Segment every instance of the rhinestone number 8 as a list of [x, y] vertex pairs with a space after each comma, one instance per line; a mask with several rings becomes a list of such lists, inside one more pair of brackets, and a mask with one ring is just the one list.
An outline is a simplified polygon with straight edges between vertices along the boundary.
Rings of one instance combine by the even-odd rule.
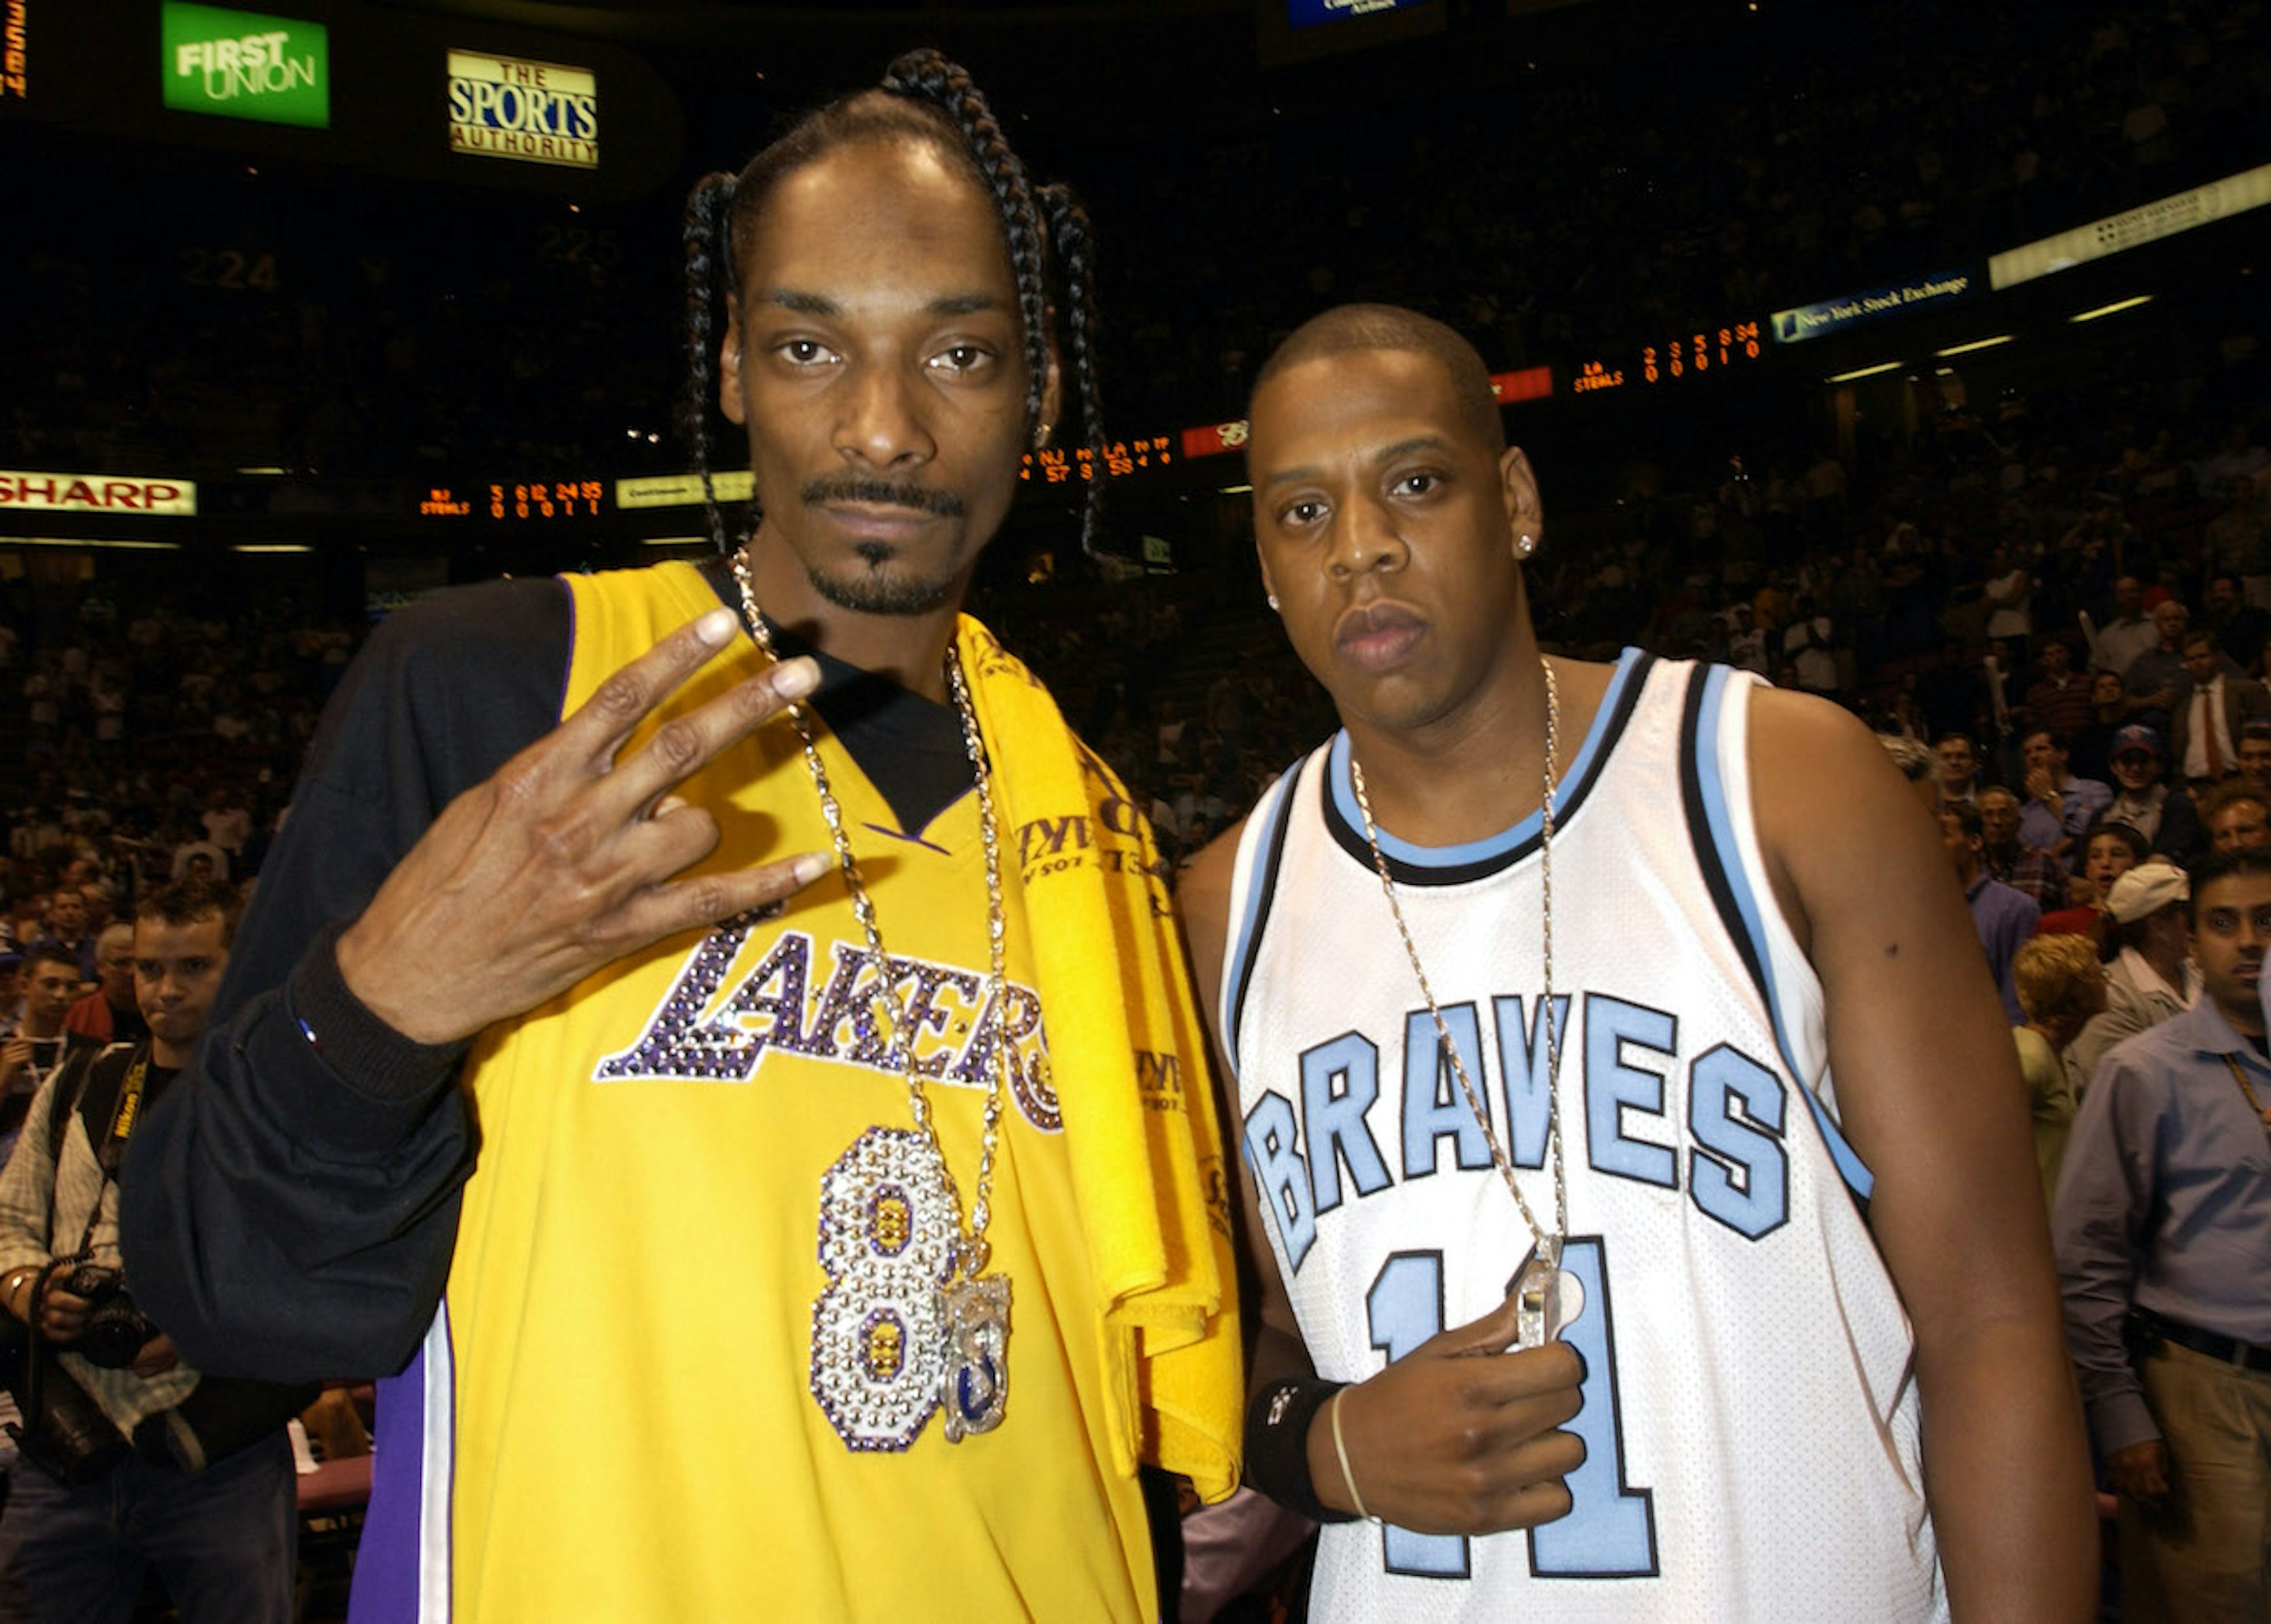
[[846, 1446], [855, 1451], [904, 1451], [912, 1446], [940, 1402], [947, 1342], [939, 1292], [952, 1274], [957, 1224], [955, 1205], [935, 1151], [919, 1131], [872, 1128], [860, 1136], [822, 1179], [818, 1261], [830, 1285], [814, 1302], [811, 1380], [812, 1393]]

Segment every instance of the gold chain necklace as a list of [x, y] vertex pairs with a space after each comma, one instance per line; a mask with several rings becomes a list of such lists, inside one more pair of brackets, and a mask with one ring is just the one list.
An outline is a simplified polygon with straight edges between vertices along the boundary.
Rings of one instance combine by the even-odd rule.
[[[905, 1449], [935, 1408], [945, 1408], [948, 1441], [998, 1427], [1005, 1412], [1010, 1280], [988, 1273], [991, 1188], [1000, 1138], [1004, 1073], [1012, 1061], [1007, 1028], [1006, 907], [1001, 874], [999, 824], [981, 731], [958, 655], [950, 641], [943, 665], [974, 778], [986, 871], [990, 1007], [1000, 1027], [987, 1076], [978, 1172], [966, 1225], [913, 1049], [915, 1035], [825, 766], [806, 704], [788, 707], [852, 906], [881, 981], [870, 1006], [884, 1028], [889, 1054], [905, 1079], [916, 1132], [869, 1129], [823, 1179], [821, 1255], [832, 1284], [815, 1304], [814, 1393], [853, 1449]], [[775, 665], [781, 659], [756, 599], [744, 547], [731, 560], [745, 620], [756, 646]]]
[[1351, 741], [1350, 777], [1374, 862], [1402, 942], [1435, 1025], [1441, 1054], [1448, 1058], [1463, 1095], [1485, 1138], [1493, 1163], [1534, 1238], [1534, 1250], [1509, 1285], [1509, 1294], [1520, 1297], [1518, 1341], [1522, 1346], [1539, 1345], [1557, 1333], [1560, 1261], [1567, 1230], [1567, 1193], [1558, 1106], [1560, 1030], [1552, 994], [1552, 849], [1560, 710], [1557, 682], [1550, 662], [1539, 656], [1545, 689], [1545, 764], [1541, 795], [1541, 947], [1543, 990], [1540, 1007], [1547, 1039], [1547, 1138], [1554, 1189], [1554, 1224], [1551, 1232], [1538, 1222], [1515, 1180], [1510, 1158], [1493, 1128], [1490, 1114], [1471, 1077], [1430, 984], [1400, 905], [1370, 805], [1363, 771]]

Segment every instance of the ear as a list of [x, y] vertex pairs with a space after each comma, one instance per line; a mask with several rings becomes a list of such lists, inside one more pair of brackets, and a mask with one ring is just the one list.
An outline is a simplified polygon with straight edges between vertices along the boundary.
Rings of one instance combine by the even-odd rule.
[[1502, 499], [1507, 522], [1509, 546], [1520, 536], [1525, 534], [1542, 540], [1544, 532], [1542, 505], [1535, 475], [1522, 448], [1510, 446], [1499, 458]]
[[744, 424], [746, 412], [741, 386], [741, 340], [737, 317], [729, 315], [726, 331], [720, 347], [719, 375], [719, 404], [726, 420], [737, 425]]

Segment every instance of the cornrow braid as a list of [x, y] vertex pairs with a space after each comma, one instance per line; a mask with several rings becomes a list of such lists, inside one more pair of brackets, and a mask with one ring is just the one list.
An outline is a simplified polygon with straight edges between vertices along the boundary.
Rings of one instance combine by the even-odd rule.
[[[734, 176], [714, 172], [698, 180], [689, 197], [682, 227], [686, 311], [687, 382], [679, 413], [679, 427], [687, 440], [702, 485], [706, 524], [713, 545], [721, 555], [730, 550], [726, 526], [717, 501], [711, 467], [709, 409], [718, 390], [712, 361], [718, 352], [712, 300], [720, 280], [730, 289], [733, 282], [731, 225], [737, 185]], [[750, 525], [757, 518], [754, 491], [750, 502]]]
[[1009, 145], [987, 102], [964, 70], [934, 49], [922, 48], [902, 55], [886, 71], [882, 88], [896, 96], [928, 104], [944, 114], [961, 133], [966, 148], [992, 193], [1003, 225], [1016, 287], [1027, 370], [1026, 438], [1030, 444], [1038, 435], [1048, 357], [1049, 326], [1045, 236], [1024, 165]]
[[1070, 186], [1054, 181], [1040, 187], [1039, 194], [1065, 286], [1063, 313], [1078, 409], [1082, 443], [1090, 451], [1091, 475], [1085, 490], [1082, 522], [1083, 550], [1093, 558], [1106, 475], [1104, 428], [1094, 354], [1098, 317], [1094, 295], [1094, 254], [1089, 217]]

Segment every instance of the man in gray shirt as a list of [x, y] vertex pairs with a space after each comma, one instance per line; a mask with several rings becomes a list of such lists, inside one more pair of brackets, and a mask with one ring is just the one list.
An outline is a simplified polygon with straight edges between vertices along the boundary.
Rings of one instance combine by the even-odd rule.
[[2052, 1216], [2070, 1343], [2107, 1480], [2120, 1499], [2124, 1617], [2260, 1622], [2271, 1614], [2271, 1564], [2262, 1531], [2271, 1494], [2271, 1069], [2258, 982], [2271, 941], [2271, 853], [2245, 851], [2212, 854], [2194, 871], [2190, 898], [2192, 953], [2203, 978], [2203, 995], [2192, 1009], [2114, 1047], [2099, 1067], [2076, 1118]]

